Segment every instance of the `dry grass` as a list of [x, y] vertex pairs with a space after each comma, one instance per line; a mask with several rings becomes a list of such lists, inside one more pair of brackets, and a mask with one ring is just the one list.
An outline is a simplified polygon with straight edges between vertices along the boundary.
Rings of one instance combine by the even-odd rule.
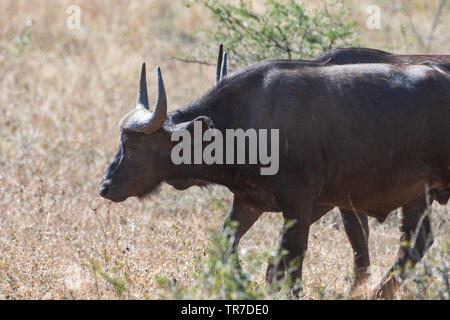
[[[152, 198], [142, 202], [132, 198], [121, 204], [113, 204], [97, 196], [97, 187], [104, 170], [115, 151], [118, 137], [117, 123], [121, 116], [134, 106], [139, 65], [143, 59], [151, 66], [161, 65], [172, 110], [200, 96], [214, 81], [214, 68], [177, 62], [169, 58], [187, 44], [198, 27], [210, 23], [200, 8], [185, 9], [181, 1], [72, 1], [82, 7], [81, 30], [71, 31], [66, 28], [67, 2], [48, 2], [3, 0], [0, 4], [0, 118], [0, 299], [96, 299], [114, 298], [120, 295], [126, 298], [158, 298], [155, 275], [162, 272], [175, 276], [180, 284], [188, 285], [192, 280], [191, 267], [195, 253], [203, 250], [208, 241], [208, 230], [219, 226], [227, 210], [231, 193], [220, 187], [213, 187], [208, 190], [193, 188], [181, 193], [165, 185]], [[312, 227], [304, 274], [307, 298], [318, 298], [315, 288], [325, 287], [333, 294], [344, 293], [352, 267], [351, 250], [338, 215], [332, 212]], [[365, 7], [370, 1], [355, 1], [353, 6], [360, 25], [362, 42], [376, 48], [393, 48], [397, 51], [420, 51], [411, 32], [404, 37], [399, 32], [400, 24], [407, 24], [407, 20], [391, 1], [374, 1], [382, 7], [383, 30], [371, 32], [365, 28]], [[370, 242], [375, 282], [393, 260], [398, 246], [398, 235], [395, 218], [390, 218], [384, 225], [371, 220], [371, 237]], [[240, 248], [257, 251], [275, 244], [281, 222], [279, 214], [265, 214], [244, 238]], [[434, 216], [435, 248], [442, 248], [449, 241], [448, 208], [436, 206]], [[438, 1], [411, 1], [415, 6], [412, 15], [425, 34]], [[447, 9], [442, 18], [431, 51], [437, 53], [450, 53], [450, 34], [441, 31], [449, 29], [449, 13]], [[14, 43], [30, 18], [32, 22], [30, 42], [18, 51]], [[155, 96], [154, 70], [150, 68], [149, 83], [151, 99]], [[262, 271], [257, 280], [262, 280]]]

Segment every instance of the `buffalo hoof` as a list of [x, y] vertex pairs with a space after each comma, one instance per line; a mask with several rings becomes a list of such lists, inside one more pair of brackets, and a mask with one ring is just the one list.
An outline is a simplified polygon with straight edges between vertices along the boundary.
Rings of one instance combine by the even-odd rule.
[[371, 274], [365, 270], [363, 271], [359, 271], [355, 273], [355, 277], [350, 288], [349, 294], [350, 298], [355, 298], [364, 296], [363, 290], [362, 289], [363, 285], [370, 276]]
[[397, 280], [393, 277], [390, 277], [389, 279], [384, 282], [376, 289], [371, 298], [373, 300], [383, 299], [386, 300], [394, 300], [395, 298], [395, 294], [400, 285], [399, 284]]
[[[284, 264], [281, 262], [277, 265], [269, 263], [266, 273], [265, 279], [267, 283], [272, 284], [276, 284], [274, 283], [282, 281], [285, 279], [286, 275]], [[292, 282], [290, 290], [290, 298], [295, 299], [299, 299], [302, 295], [303, 289], [301, 283], [302, 283], [300, 277], [295, 271], [290, 274]]]
[[282, 263], [279, 263], [276, 267], [273, 263], [269, 263], [268, 267], [266, 271], [266, 275], [265, 278], [267, 283], [272, 284], [276, 282], [277, 281], [281, 281], [284, 277], [284, 268]]

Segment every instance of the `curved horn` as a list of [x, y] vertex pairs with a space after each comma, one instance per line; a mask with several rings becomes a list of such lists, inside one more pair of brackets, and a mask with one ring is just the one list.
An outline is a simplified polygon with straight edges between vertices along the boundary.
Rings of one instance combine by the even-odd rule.
[[138, 94], [136, 106], [142, 105], [144, 108], [149, 109], [149, 104], [147, 91], [146, 76], [146, 69], [145, 62], [142, 63], [141, 71]]
[[167, 115], [167, 101], [166, 94], [162, 77], [161, 70], [159, 66], [157, 66], [157, 95], [155, 105], [155, 109], [152, 115], [152, 126], [158, 126], [158, 130], [163, 124], [166, 119]]
[[222, 65], [221, 64], [220, 80], [221, 80], [226, 76], [227, 72], [227, 54], [225, 51], [223, 54]]
[[221, 70], [222, 64], [223, 46], [223, 44], [220, 44], [219, 49], [218, 57], [217, 61], [216, 72], [216, 85], [220, 80]]
[[[154, 112], [150, 112], [148, 105], [148, 100], [146, 88], [145, 73], [145, 64], [143, 64], [141, 76], [140, 88], [139, 92], [137, 108], [123, 117], [119, 125], [120, 128], [125, 128], [132, 131], [145, 133], [146, 134], [150, 134], [156, 131], [162, 127], [167, 117], [167, 100], [163, 81], [159, 65], [157, 68], [157, 86], [158, 90], [157, 95]], [[143, 103], [147, 101], [147, 106]]]

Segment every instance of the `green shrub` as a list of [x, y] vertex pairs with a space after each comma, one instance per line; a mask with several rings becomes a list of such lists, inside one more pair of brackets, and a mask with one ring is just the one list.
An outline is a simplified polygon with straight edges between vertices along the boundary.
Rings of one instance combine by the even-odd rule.
[[26, 49], [29, 43], [31, 36], [32, 32], [31, 31], [32, 26], [32, 22], [31, 20], [27, 20], [26, 24], [22, 30], [20, 35], [15, 38], [14, 42], [14, 46], [17, 53], [20, 54]]
[[236, 226], [233, 222], [227, 226], [227, 233], [212, 231], [210, 237], [210, 242], [206, 250], [206, 255], [204, 260], [200, 269], [194, 268], [192, 270], [194, 281], [189, 287], [183, 287], [179, 285], [175, 279], [171, 279], [163, 274], [157, 274], [156, 281], [160, 290], [160, 297], [164, 299], [230, 299], [234, 300], [263, 299], [287, 299], [292, 298], [291, 291], [291, 279], [289, 275], [295, 267], [289, 268], [287, 272], [287, 276], [283, 279], [270, 284], [257, 282], [252, 280], [260, 271], [265, 262], [271, 259], [275, 264], [281, 260], [285, 252], [280, 253], [278, 249], [270, 250], [266, 250], [258, 255], [247, 254], [241, 262], [245, 267], [246, 271], [241, 267], [236, 253], [233, 252], [231, 244], [231, 238], [226, 235], [231, 234]]
[[412, 273], [405, 281], [404, 286], [404, 290], [407, 296], [410, 298], [421, 300], [450, 300], [450, 289], [449, 276], [450, 270], [448, 263], [450, 256], [450, 242], [446, 241], [442, 248], [431, 248], [427, 255], [427, 257], [418, 263]]
[[194, 5], [201, 5], [211, 13], [214, 23], [213, 27], [200, 30], [205, 34], [205, 41], [193, 52], [196, 58], [212, 61], [217, 52], [218, 42], [223, 44], [230, 57], [231, 67], [243, 67], [266, 59], [299, 59], [311, 58], [335, 47], [358, 45], [356, 23], [352, 18], [350, 10], [345, 0], [337, 0], [331, 3], [325, 3], [320, 7], [308, 10], [303, 2], [291, 0], [283, 1], [267, 0], [265, 4], [265, 11], [260, 14], [253, 10], [251, 2], [242, 0], [236, 5], [224, 3], [220, 0], [191, 0], [186, 3], [188, 7]]

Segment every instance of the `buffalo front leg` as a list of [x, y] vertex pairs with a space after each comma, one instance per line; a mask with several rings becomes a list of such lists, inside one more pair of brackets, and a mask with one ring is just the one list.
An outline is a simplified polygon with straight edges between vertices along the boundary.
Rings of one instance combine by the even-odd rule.
[[350, 292], [352, 295], [355, 291], [370, 275], [367, 271], [370, 264], [370, 260], [368, 244], [369, 231], [367, 215], [344, 209], [340, 209], [342, 219], [345, 231], [353, 250], [354, 264], [354, 277]]
[[[236, 250], [242, 237], [250, 228], [257, 220], [263, 212], [261, 210], [257, 209], [247, 200], [243, 197], [234, 194], [231, 207], [224, 222], [222, 226], [222, 231], [228, 239], [231, 253], [235, 253]], [[230, 222], [234, 222], [237, 224], [235, 228], [230, 227]]]
[[284, 219], [284, 226], [280, 241], [279, 249], [279, 253], [269, 264], [266, 274], [266, 279], [270, 284], [275, 280], [279, 280], [287, 275], [292, 281], [292, 291], [296, 297], [301, 289], [297, 284], [297, 280], [301, 279], [303, 261], [307, 248], [309, 232], [313, 209], [312, 201], [297, 199], [282, 199], [280, 204]]
[[396, 290], [408, 274], [407, 269], [413, 268], [415, 264], [421, 260], [427, 250], [432, 245], [433, 240], [429, 210], [426, 210], [426, 201], [424, 195], [404, 206], [400, 218], [401, 243], [396, 260], [384, 277], [375, 291], [374, 298], [394, 299]]

